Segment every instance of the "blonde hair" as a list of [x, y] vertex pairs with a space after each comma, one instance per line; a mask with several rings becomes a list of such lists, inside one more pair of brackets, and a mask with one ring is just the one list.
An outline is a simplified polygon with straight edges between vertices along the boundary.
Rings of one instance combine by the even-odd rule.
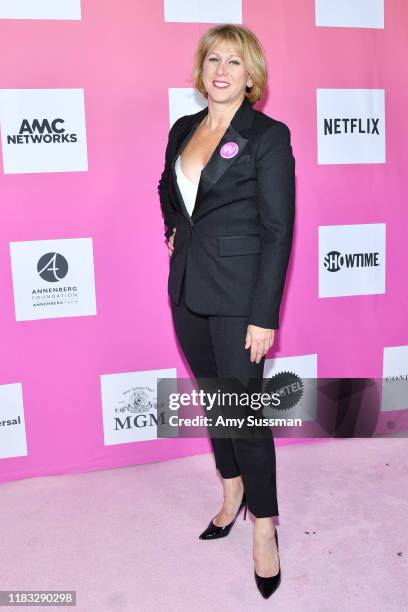
[[202, 70], [203, 62], [208, 52], [212, 49], [213, 45], [219, 42], [224, 41], [234, 43], [244, 60], [245, 66], [254, 84], [250, 88], [246, 87], [245, 95], [252, 105], [260, 99], [264, 91], [267, 80], [267, 67], [264, 52], [261, 44], [255, 34], [245, 27], [232, 24], [222, 24], [211, 28], [204, 33], [201, 37], [194, 55], [193, 72], [193, 85], [204, 97], [208, 96], [202, 81]]

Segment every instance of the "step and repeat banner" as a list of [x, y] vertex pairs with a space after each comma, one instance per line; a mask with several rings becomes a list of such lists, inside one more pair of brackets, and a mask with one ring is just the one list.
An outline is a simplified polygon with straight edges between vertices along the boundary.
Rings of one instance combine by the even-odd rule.
[[[147, 3], [130, 0], [0, 0], [0, 209], [0, 481], [156, 461], [211, 450], [207, 439], [160, 439], [156, 432], [161, 410], [157, 400], [157, 380], [189, 376], [188, 367], [177, 347], [167, 295], [168, 257], [157, 190], [169, 128], [178, 117], [201, 110], [207, 103], [192, 87], [192, 59], [199, 36], [212, 25], [227, 22], [246, 25], [255, 32], [266, 50], [269, 72], [268, 90], [256, 108], [289, 125], [296, 164], [297, 209], [293, 249], [281, 311], [281, 327], [266, 362], [265, 376], [288, 371], [300, 377], [366, 377], [403, 380], [408, 378], [408, 291], [406, 277], [408, 222], [405, 200], [408, 124], [405, 110], [408, 4], [403, 0], [159, 0]], [[379, 409], [382, 431], [398, 431], [400, 414], [407, 408], [382, 396]]]

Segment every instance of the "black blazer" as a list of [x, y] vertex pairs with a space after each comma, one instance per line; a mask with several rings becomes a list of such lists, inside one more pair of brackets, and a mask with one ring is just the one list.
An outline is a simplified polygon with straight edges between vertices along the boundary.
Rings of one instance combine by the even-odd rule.
[[[192, 310], [201, 314], [230, 316], [234, 315], [249, 316], [248, 323], [262, 327], [279, 329], [279, 311], [292, 242], [295, 211], [295, 162], [290, 141], [290, 130], [286, 125], [254, 109], [245, 97], [224, 135], [201, 174], [195, 206], [190, 219], [177, 183], [175, 161], [208, 111], [208, 107], [196, 113], [179, 118], [170, 129], [165, 158], [165, 167], [157, 186], [168, 239], [176, 226], [173, 254], [170, 258], [168, 293], [174, 302], [179, 303], [183, 276], [186, 275], [185, 302]], [[227, 158], [220, 155], [221, 146], [229, 142], [237, 143], [239, 150], [235, 157]]]

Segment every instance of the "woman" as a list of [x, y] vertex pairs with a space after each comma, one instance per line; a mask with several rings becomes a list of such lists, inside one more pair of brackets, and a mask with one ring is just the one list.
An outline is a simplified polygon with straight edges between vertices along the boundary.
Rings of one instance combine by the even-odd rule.
[[[197, 113], [179, 118], [170, 129], [165, 165], [158, 188], [166, 229], [165, 234], [170, 256], [170, 269], [168, 287], [176, 335], [195, 378], [215, 378], [236, 377], [262, 380], [265, 356], [273, 344], [275, 330], [279, 328], [279, 310], [292, 243], [295, 193], [295, 163], [290, 142], [290, 131], [285, 124], [253, 109], [252, 105], [261, 98], [267, 79], [266, 63], [261, 45], [255, 35], [245, 27], [228, 24], [211, 28], [200, 39], [194, 58], [194, 86], [208, 99], [208, 106]], [[275, 447], [270, 427], [263, 436], [250, 439], [210, 437], [217, 467], [222, 477], [224, 500], [221, 509], [199, 538], [208, 540], [227, 536], [239, 511], [247, 506], [255, 518], [253, 549], [255, 579], [261, 594], [268, 598], [281, 582], [277, 535], [272, 516], [279, 515], [276, 493]]]

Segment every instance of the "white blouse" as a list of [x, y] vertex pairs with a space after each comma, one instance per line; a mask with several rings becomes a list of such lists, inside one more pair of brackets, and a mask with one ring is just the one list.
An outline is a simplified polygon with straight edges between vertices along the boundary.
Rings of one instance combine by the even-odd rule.
[[175, 168], [177, 179], [178, 185], [184, 201], [187, 211], [191, 217], [194, 207], [198, 188], [198, 184], [191, 182], [185, 175], [182, 170], [181, 165], [180, 157], [179, 155], [176, 161]]

